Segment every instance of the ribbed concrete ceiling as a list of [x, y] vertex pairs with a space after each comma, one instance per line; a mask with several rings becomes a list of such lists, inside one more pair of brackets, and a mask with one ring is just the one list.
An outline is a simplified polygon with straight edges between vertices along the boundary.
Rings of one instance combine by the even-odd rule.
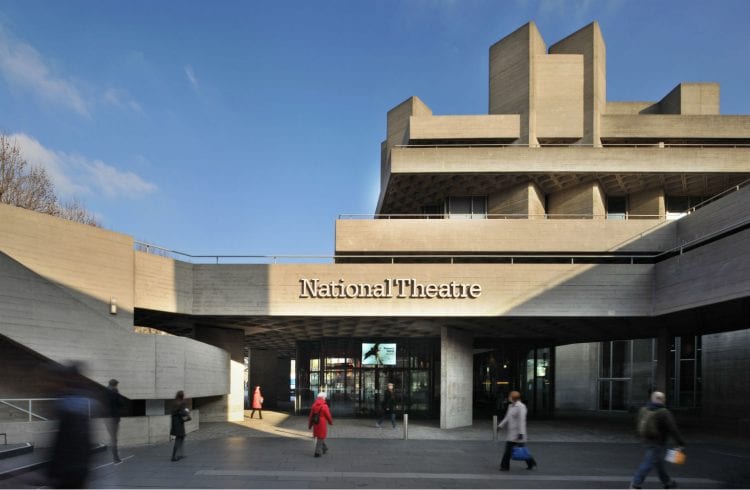
[[420, 213], [423, 205], [439, 203], [449, 196], [490, 195], [524, 182], [532, 181], [536, 183], [544, 194], [551, 194], [583, 183], [595, 181], [599, 182], [607, 195], [620, 196], [652, 188], [663, 188], [666, 195], [681, 196], [713, 196], [750, 178], [750, 172], [739, 174], [694, 174], [690, 173], [672, 174], [651, 174], [637, 173], [599, 174], [584, 173], [506, 174], [501, 173], [491, 174], [392, 174], [380, 213], [385, 214], [409, 214]]
[[482, 340], [520, 340], [537, 342], [541, 345], [559, 345], [578, 342], [655, 337], [660, 327], [668, 328], [673, 335], [710, 333], [747, 328], [747, 320], [750, 316], [750, 297], [656, 317], [467, 317], [453, 318], [375, 317], [275, 317], [266, 316], [244, 317], [178, 315], [148, 310], [135, 309], [135, 325], [154, 328], [178, 335], [191, 336], [194, 326], [241, 329], [245, 332], [246, 345], [252, 348], [277, 350], [279, 354], [294, 357], [297, 341], [312, 341], [327, 338], [356, 338], [439, 337], [442, 326], [459, 329], [474, 335], [476, 345], [481, 345]]

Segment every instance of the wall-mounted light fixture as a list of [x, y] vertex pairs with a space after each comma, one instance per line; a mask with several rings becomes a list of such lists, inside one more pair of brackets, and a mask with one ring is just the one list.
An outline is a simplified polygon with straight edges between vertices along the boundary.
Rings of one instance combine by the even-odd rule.
[[115, 297], [112, 297], [110, 301], [110, 309], [109, 311], [111, 315], [116, 315], [117, 313], [117, 301]]

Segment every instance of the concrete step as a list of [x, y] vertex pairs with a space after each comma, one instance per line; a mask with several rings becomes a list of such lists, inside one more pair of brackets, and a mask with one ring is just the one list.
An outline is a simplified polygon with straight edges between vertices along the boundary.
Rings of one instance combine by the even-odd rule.
[[31, 443], [21, 443], [19, 444], [6, 444], [0, 445], [0, 459], [4, 459], [14, 457], [23, 454], [32, 452], [35, 449]]
[[[36, 470], [42, 468], [51, 462], [51, 448], [41, 448], [33, 451], [18, 455], [13, 457], [0, 460], [0, 481], [9, 479], [24, 473]], [[91, 452], [96, 453], [106, 451], [107, 446], [102, 443], [92, 447]]]

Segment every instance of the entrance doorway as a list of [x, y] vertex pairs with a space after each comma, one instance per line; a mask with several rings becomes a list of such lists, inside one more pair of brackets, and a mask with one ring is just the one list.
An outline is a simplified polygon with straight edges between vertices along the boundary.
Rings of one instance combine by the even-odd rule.
[[554, 407], [554, 348], [533, 346], [521, 344], [505, 343], [475, 350], [473, 383], [474, 417], [490, 417], [494, 415], [503, 416], [507, 407], [507, 398], [511, 391], [519, 391], [531, 417], [544, 418], [552, 416]]
[[[298, 389], [296, 406], [298, 413], [307, 413], [319, 391], [325, 391], [328, 395], [328, 404], [334, 416], [355, 417], [374, 417], [380, 414], [382, 396], [388, 383], [393, 383], [397, 414], [409, 413], [410, 417], [435, 418], [439, 412], [439, 364], [440, 348], [439, 339], [430, 338], [354, 339], [331, 338], [313, 342], [299, 342], [297, 346], [297, 356], [296, 360]], [[393, 346], [396, 358], [370, 364], [363, 360], [365, 352], [376, 344]]]

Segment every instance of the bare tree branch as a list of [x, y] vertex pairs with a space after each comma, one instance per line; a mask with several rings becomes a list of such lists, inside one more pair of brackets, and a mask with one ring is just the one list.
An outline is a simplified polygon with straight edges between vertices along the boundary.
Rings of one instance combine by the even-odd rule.
[[66, 203], [60, 203], [55, 193], [53, 184], [44, 168], [40, 167], [30, 166], [23, 157], [16, 141], [0, 133], [0, 202], [86, 224], [102, 227], [97, 218], [83, 206], [79, 200], [75, 199]]

